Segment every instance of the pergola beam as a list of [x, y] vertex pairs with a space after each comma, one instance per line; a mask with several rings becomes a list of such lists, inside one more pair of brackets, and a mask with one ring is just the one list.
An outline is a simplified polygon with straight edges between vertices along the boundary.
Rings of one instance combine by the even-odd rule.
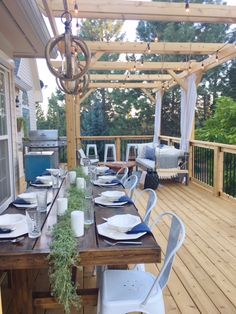
[[131, 88], [135, 89], [136, 88], [145, 88], [143, 89], [150, 88], [159, 88], [161, 87], [161, 83], [157, 82], [158, 83], [141, 83], [143, 82], [137, 83], [118, 82], [116, 83], [101, 82], [97, 83], [91, 83], [89, 84], [89, 88], [123, 88], [127, 89]]
[[91, 74], [90, 76], [90, 80], [93, 81], [162, 81], [171, 80], [172, 78], [172, 76], [167, 74]]
[[[214, 53], [222, 48], [226, 43], [199, 43], [179, 42], [181, 43], [175, 42], [153, 42], [149, 43], [150, 47], [150, 52], [148, 52], [147, 46], [147, 42], [109, 42], [85, 41], [92, 53], [93, 52], [100, 51], [106, 54], [111, 53], [122, 53], [145, 54], [154, 54], [177, 55], [186, 55], [191, 54], [191, 56], [196, 55], [208, 55]], [[234, 44], [227, 44], [228, 47], [234, 46]]]
[[[190, 12], [185, 12], [184, 3], [162, 2], [156, 2], [117, 0], [95, 0], [79, 0], [79, 13], [76, 15], [73, 9], [74, 5], [74, 0], [68, 1], [69, 9], [75, 17], [83, 18], [102, 19], [134, 20], [147, 20], [173, 22], [184, 22], [221, 23], [236, 23], [236, 6], [205, 4], [198, 4], [190, 3]], [[55, 17], [61, 17], [61, 14], [64, 12], [63, 1], [59, 0], [52, 0], [51, 3], [52, 10]], [[37, 1], [43, 12], [42, 0]]]

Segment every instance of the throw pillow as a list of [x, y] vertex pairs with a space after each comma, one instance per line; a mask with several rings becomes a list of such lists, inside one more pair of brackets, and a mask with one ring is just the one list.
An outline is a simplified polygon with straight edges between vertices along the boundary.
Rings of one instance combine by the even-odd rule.
[[148, 159], [155, 161], [155, 148], [152, 148], [148, 146], [146, 146], [145, 154], [145, 158]]

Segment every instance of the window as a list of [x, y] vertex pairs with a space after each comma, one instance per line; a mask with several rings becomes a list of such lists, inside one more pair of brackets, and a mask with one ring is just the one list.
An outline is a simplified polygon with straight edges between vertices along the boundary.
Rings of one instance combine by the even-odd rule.
[[9, 118], [10, 113], [9, 106], [10, 108], [9, 101], [9, 77], [7, 72], [0, 65], [0, 212], [2, 212], [8, 205], [11, 199], [11, 182], [10, 159], [10, 137], [9, 130], [10, 130], [9, 126], [10, 116]]

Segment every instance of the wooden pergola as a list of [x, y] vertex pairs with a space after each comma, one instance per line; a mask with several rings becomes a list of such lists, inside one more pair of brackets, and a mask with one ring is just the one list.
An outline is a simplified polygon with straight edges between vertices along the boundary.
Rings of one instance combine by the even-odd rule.
[[[76, 165], [76, 158], [75, 151], [79, 144], [80, 132], [80, 103], [90, 95], [96, 88], [137, 88], [142, 89], [152, 102], [156, 102], [152, 94], [156, 91], [161, 89], [166, 90], [178, 84], [184, 89], [186, 89], [185, 80], [191, 73], [196, 73], [199, 83], [203, 73], [223, 63], [236, 57], [236, 53], [235, 44], [224, 43], [154, 42], [147, 43], [141, 42], [86, 42], [92, 53], [91, 70], [103, 70], [106, 74], [92, 74], [90, 79], [89, 88], [87, 93], [81, 97], [66, 95], [67, 121], [68, 161], [68, 167], [71, 168]], [[130, 1], [122, 0], [82, 0], [78, 1], [79, 11], [76, 16], [74, 12], [74, 1], [69, 0], [68, 4], [70, 11], [74, 17], [93, 19], [128, 20], [140, 20], [174, 22], [224, 23], [231, 24], [236, 23], [236, 6], [220, 5], [190, 4], [190, 11], [186, 12], [184, 8], [184, 3], [162, 2]], [[64, 11], [63, 0], [37, 0], [38, 4], [42, 11], [49, 19], [55, 37], [58, 34], [55, 17], [60, 17]], [[157, 54], [163, 56], [163, 62], [137, 61], [104, 62], [100, 60], [103, 55], [112, 53], [123, 54]], [[192, 57], [201, 56], [201, 61], [189, 60], [186, 62], [172, 62], [164, 61], [164, 55], [187, 55]], [[61, 66], [61, 62], [54, 61], [54, 66], [57, 67]], [[114, 74], [114, 71], [118, 71], [123, 74]]]

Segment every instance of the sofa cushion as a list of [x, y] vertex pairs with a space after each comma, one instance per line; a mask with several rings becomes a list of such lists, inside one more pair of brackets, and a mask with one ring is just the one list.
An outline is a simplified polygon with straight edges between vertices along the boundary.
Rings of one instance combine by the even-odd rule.
[[136, 160], [136, 162], [146, 168], [150, 168], [154, 170], [155, 170], [155, 161], [149, 159], [143, 158], [141, 158], [137, 157]]
[[148, 146], [146, 146], [145, 153], [145, 159], [149, 159], [155, 161], [155, 148], [152, 148]]
[[141, 158], [145, 158], [145, 154], [146, 148], [147, 146], [152, 148], [153, 147], [153, 143], [151, 142], [152, 143], [147, 143], [137, 144], [137, 156]]

